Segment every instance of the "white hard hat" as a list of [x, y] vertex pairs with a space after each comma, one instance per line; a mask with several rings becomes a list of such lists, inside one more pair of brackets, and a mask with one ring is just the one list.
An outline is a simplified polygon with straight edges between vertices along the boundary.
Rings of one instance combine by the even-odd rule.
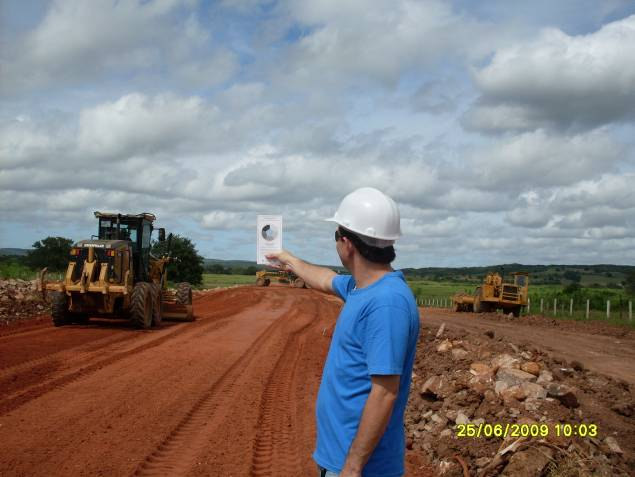
[[334, 216], [325, 220], [333, 222], [359, 235], [361, 239], [369, 245], [382, 248], [393, 244], [395, 240], [402, 235], [400, 227], [400, 214], [396, 203], [389, 197], [377, 189], [369, 187], [364, 187], [356, 190], [347, 195], [342, 201]]

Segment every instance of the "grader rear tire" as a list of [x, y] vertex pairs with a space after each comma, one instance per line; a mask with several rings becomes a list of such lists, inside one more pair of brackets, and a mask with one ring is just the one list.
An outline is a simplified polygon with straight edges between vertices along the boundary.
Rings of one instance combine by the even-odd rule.
[[268, 277], [266, 280], [265, 278], [265, 281], [264, 286], [268, 287], [270, 285], [271, 281]]
[[152, 327], [153, 309], [153, 297], [152, 287], [149, 283], [139, 282], [134, 286], [131, 297], [130, 318], [135, 327], [142, 329], [148, 329]]
[[293, 283], [293, 286], [297, 288], [306, 288], [306, 285], [304, 280], [300, 278], [296, 278]]
[[68, 302], [67, 297], [65, 293], [57, 292], [53, 292], [51, 295], [51, 314], [54, 326], [58, 327], [66, 325], [70, 323], [70, 315], [68, 309]]
[[265, 286], [265, 279], [261, 277], [256, 279], [256, 286]]
[[190, 284], [186, 282], [181, 283], [177, 284], [176, 299], [177, 304], [189, 305], [193, 304], [192, 303], [192, 290]]

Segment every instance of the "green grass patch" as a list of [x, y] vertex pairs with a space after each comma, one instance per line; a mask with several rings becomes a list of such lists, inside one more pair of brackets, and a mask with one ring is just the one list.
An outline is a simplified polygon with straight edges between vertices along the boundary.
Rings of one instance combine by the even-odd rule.
[[0, 279], [12, 279], [31, 280], [37, 278], [37, 272], [26, 266], [22, 264], [18, 263], [14, 261], [4, 261], [0, 263]]
[[227, 287], [235, 285], [240, 285], [255, 284], [256, 279], [255, 275], [245, 275], [213, 274], [205, 273], [203, 276], [203, 283], [197, 288], [208, 288]]

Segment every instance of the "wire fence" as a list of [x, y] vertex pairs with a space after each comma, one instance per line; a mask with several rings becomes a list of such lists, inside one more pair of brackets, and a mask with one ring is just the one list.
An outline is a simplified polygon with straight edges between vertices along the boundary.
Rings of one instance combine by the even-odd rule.
[[[565, 318], [579, 320], [603, 320], [614, 323], [635, 325], [633, 318], [633, 300], [624, 298], [602, 300], [594, 299], [577, 299], [565, 296], [544, 298], [530, 297], [527, 304], [522, 311], [522, 315], [539, 315], [556, 318]], [[418, 305], [424, 307], [453, 309], [453, 303], [452, 296], [417, 296], [416, 300]]]

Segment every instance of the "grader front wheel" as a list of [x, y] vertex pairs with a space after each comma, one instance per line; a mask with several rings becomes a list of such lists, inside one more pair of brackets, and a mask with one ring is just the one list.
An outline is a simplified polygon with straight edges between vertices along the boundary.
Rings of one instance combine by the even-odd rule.
[[65, 293], [57, 292], [53, 292], [51, 295], [51, 314], [54, 326], [58, 327], [66, 325], [70, 323], [70, 317], [68, 309], [68, 302], [67, 297]]
[[154, 297], [150, 283], [140, 282], [134, 286], [131, 297], [130, 319], [137, 328], [148, 329], [152, 326], [153, 311], [154, 307], [153, 299]]

